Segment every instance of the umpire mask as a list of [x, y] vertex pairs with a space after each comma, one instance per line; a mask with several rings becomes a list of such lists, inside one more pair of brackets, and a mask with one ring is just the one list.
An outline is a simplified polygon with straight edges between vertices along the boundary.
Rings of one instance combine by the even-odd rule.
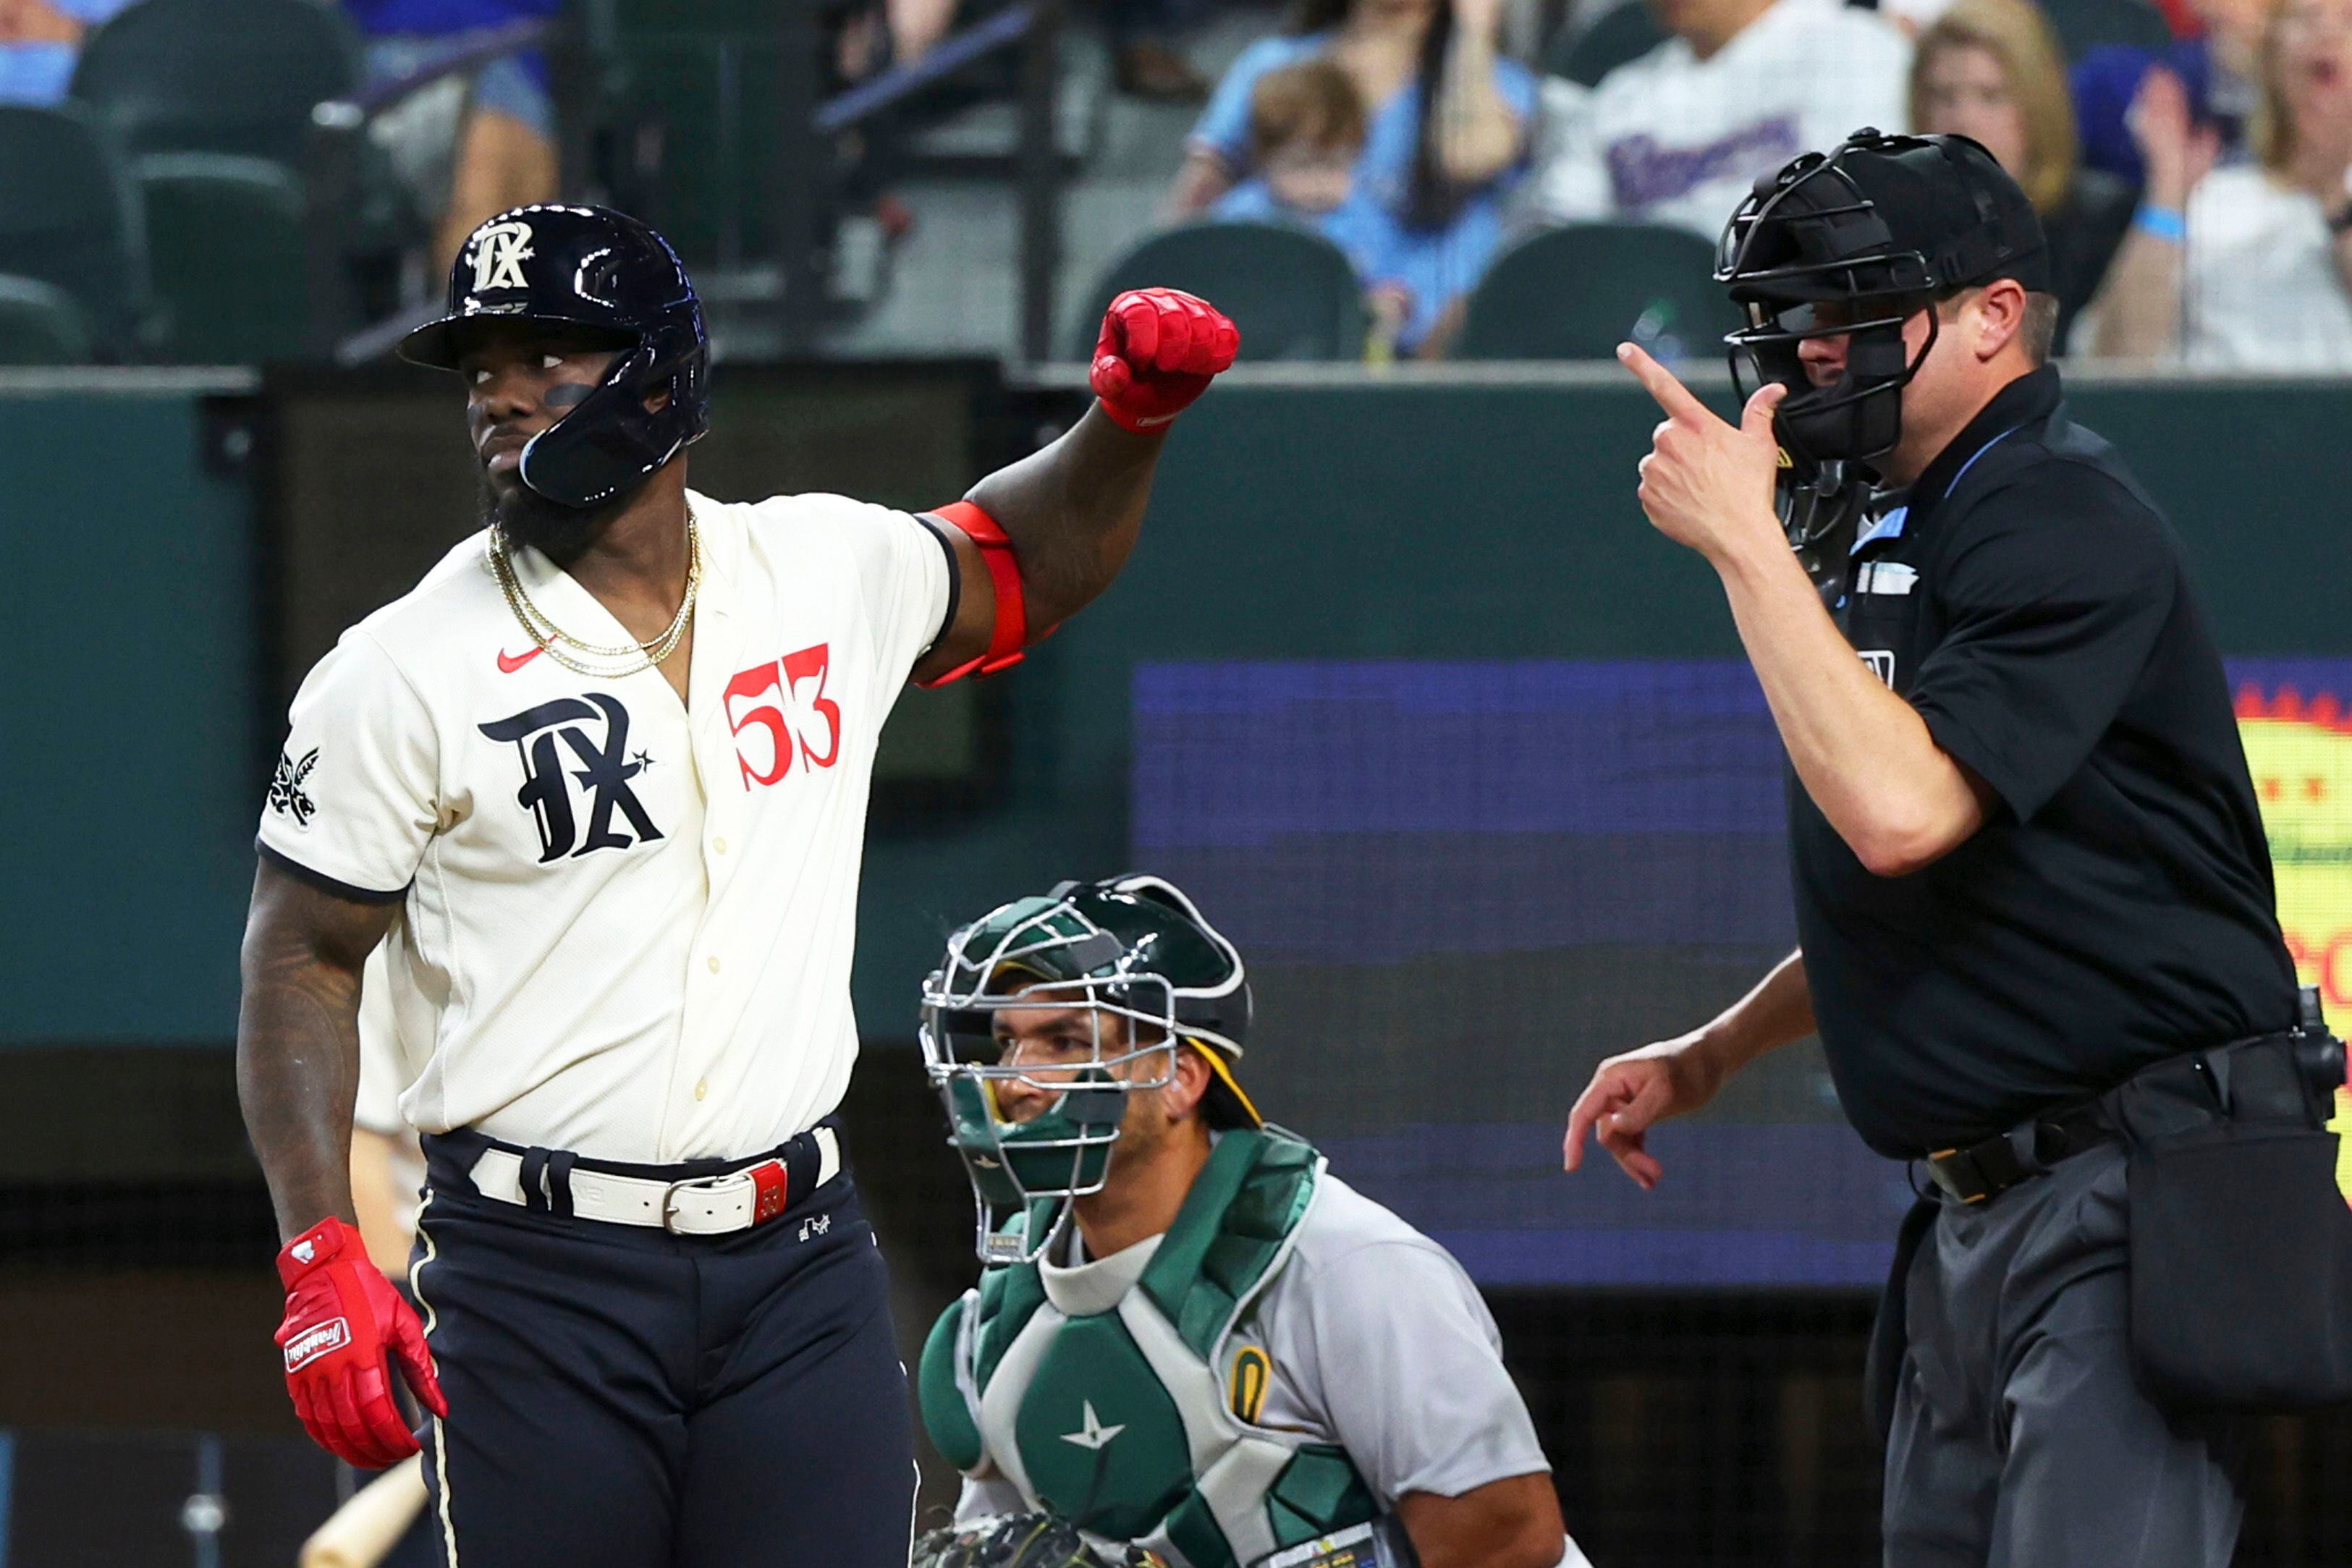
[[[1901, 394], [1937, 341], [1936, 303], [1960, 290], [2007, 277], [2033, 293], [2051, 290], [2049, 253], [2038, 217], [2021, 189], [1982, 146], [1964, 136], [1890, 136], [1865, 127], [1826, 154], [1808, 152], [1761, 182], [1734, 214], [1721, 236], [1716, 277], [1749, 323], [1727, 336], [1732, 371], [1742, 400], [1758, 385], [1777, 381], [1790, 390], [1775, 415], [1776, 433], [1797, 476], [1809, 479], [1826, 465], [1871, 462], [1892, 450], [1901, 436]], [[1813, 385], [1801, 362], [1801, 346], [1808, 338], [1845, 337], [1848, 346], [1841, 375], [1827, 385]], [[1927, 340], [1915, 357], [1905, 349], [1903, 325], [1921, 309], [1929, 309]]]

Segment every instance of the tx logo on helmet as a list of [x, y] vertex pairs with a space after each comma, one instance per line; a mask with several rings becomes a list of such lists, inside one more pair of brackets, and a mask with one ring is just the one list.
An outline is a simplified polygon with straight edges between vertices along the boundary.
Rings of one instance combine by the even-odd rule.
[[492, 225], [480, 231], [476, 237], [472, 259], [475, 292], [501, 287], [528, 287], [521, 264], [534, 254], [530, 246], [532, 232], [528, 222], [511, 221]]

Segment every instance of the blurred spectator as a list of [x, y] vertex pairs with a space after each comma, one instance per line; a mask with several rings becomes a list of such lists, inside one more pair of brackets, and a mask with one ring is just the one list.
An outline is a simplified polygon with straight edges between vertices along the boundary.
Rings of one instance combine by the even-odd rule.
[[2132, 186], [2116, 176], [2079, 167], [2075, 127], [2058, 39], [2031, 0], [1959, 0], [1917, 38], [1911, 78], [1910, 114], [1914, 128], [1923, 132], [1963, 134], [1979, 142], [2016, 178], [2041, 216], [2052, 252], [2059, 312], [2056, 342], [2063, 352], [2074, 318], [2094, 295], [2129, 225], [2137, 195]]
[[1652, 0], [1659, 20], [1675, 37], [1641, 57], [1607, 74], [1580, 108], [1548, 129], [1543, 151], [1528, 189], [1528, 218], [1538, 223], [1613, 220], [1671, 225], [1715, 238], [1753, 183], [1804, 151], [1828, 149], [1864, 125], [1892, 131], [1906, 129], [1905, 84], [1912, 52], [1903, 34], [1875, 15], [1824, 0]]
[[1353, 183], [1387, 218], [1391, 249], [1383, 270], [1409, 289], [1413, 302], [1399, 346], [1428, 355], [1441, 351], [1465, 298], [1500, 246], [1502, 201], [1517, 179], [1537, 96], [1533, 75], [1496, 53], [1503, 0], [1300, 0], [1287, 34], [1262, 40], [1244, 51], [1220, 82], [1198, 124], [1171, 199], [1175, 214], [1185, 216], [1212, 206], [1248, 173], [1250, 107], [1258, 81], [1271, 72], [1323, 57], [1344, 70], [1368, 110], [1364, 146], [1353, 170]]
[[2150, 68], [2162, 64], [2186, 86], [2193, 115], [2219, 130], [2223, 158], [2233, 161], [2243, 149], [2246, 131], [2259, 96], [2257, 57], [2268, 9], [2264, 0], [2190, 0], [2194, 33], [2160, 52], [2123, 45], [2102, 45], [2089, 50], [2073, 70], [2072, 80], [2084, 165], [2139, 184], [2145, 176], [2140, 152], [2126, 122], [2128, 111]]
[[54, 104], [65, 99], [85, 33], [125, 7], [131, 0], [0, 0], [0, 102], [37, 105]]
[[[443, 271], [453, 263], [465, 237], [485, 219], [509, 207], [554, 198], [559, 178], [555, 121], [544, 55], [534, 49], [496, 59], [473, 75], [468, 110], [457, 131], [446, 204], [436, 218], [435, 258]], [[371, 82], [395, 79], [428, 67], [466, 44], [465, 35], [530, 18], [553, 17], [562, 10], [564, 0], [344, 0], [366, 39], [365, 67]]]
[[1354, 172], [1366, 140], [1365, 109], [1346, 72], [1327, 57], [1316, 57], [1267, 73], [1257, 80], [1250, 103], [1247, 177], [1220, 198], [1211, 212], [1217, 219], [1292, 224], [1318, 231], [1342, 250], [1365, 285], [1381, 339], [1392, 346], [1411, 320], [1410, 292], [1391, 277], [1397, 226], [1362, 188]]
[[2284, 0], [2273, 7], [2258, 56], [2259, 99], [2247, 133], [2254, 161], [2217, 169], [2221, 131], [2196, 115], [2188, 89], [2168, 69], [2150, 70], [2130, 117], [2148, 172], [2142, 205], [2095, 308], [2097, 351], [2127, 358], [2175, 358], [2199, 367], [2352, 372], [2352, 0]]
[[1245, 178], [1220, 197], [1212, 211], [1218, 219], [1290, 223], [1315, 229], [1338, 245], [1367, 280], [1374, 276], [1387, 246], [1387, 230], [1379, 209], [1355, 178], [1355, 167], [1367, 140], [1364, 107], [1347, 74], [1328, 59], [1318, 57], [1261, 76], [1251, 96]]

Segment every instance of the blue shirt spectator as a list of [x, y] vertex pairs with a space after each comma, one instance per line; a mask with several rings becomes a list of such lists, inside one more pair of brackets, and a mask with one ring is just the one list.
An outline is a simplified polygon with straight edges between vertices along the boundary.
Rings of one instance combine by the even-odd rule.
[[[1368, 200], [1390, 232], [1373, 252], [1379, 256], [1372, 280], [1402, 283], [1412, 294], [1412, 308], [1398, 341], [1408, 351], [1423, 345], [1453, 306], [1476, 283], [1501, 244], [1503, 204], [1523, 166], [1516, 157], [1498, 176], [1462, 194], [1450, 214], [1435, 224], [1415, 223], [1412, 206], [1414, 168], [1423, 140], [1427, 95], [1421, 79], [1408, 78], [1381, 102], [1370, 106], [1364, 145], [1354, 168], [1356, 193]], [[1248, 167], [1249, 113], [1253, 93], [1262, 77], [1323, 55], [1336, 40], [1338, 28], [1324, 28], [1298, 35], [1268, 37], [1247, 48], [1221, 80], [1192, 134], [1192, 145], [1236, 174]], [[1495, 89], [1521, 128], [1532, 123], [1538, 99], [1534, 76], [1515, 61], [1496, 58], [1492, 66]], [[1370, 217], [1351, 214], [1345, 223], [1354, 232], [1370, 234]]]
[[58, 103], [66, 98], [84, 32], [104, 22], [129, 5], [131, 0], [32, 0], [12, 27], [0, 31], [0, 102], [39, 106]]
[[[556, 18], [562, 11], [565, 0], [344, 0], [344, 8], [368, 39], [371, 74], [379, 78], [406, 74], [428, 62], [433, 43], [522, 20]], [[497, 63], [483, 72], [476, 86], [477, 102], [512, 115], [547, 137], [553, 137], [553, 114], [547, 101], [549, 80], [544, 56], [533, 49]]]
[[1266, 179], [1253, 177], [1225, 193], [1212, 209], [1212, 216], [1221, 220], [1293, 225], [1311, 228], [1331, 241], [1346, 255], [1360, 278], [1369, 284], [1392, 276], [1398, 225], [1359, 187], [1341, 204], [1322, 213], [1303, 213], [1279, 201]]

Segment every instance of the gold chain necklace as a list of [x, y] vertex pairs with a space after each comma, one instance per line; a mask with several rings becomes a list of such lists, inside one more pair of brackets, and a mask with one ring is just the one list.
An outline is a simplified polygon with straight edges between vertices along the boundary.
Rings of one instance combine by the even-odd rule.
[[[512, 561], [510, 549], [501, 531], [493, 524], [488, 552], [492, 571], [510, 609], [536, 646], [558, 664], [579, 674], [614, 680], [659, 666], [678, 647], [688, 626], [698, 595], [701, 566], [698, 524], [690, 505], [686, 515], [689, 560], [686, 586], [679, 608], [667, 628], [651, 640], [610, 645], [591, 643], [564, 632], [529, 599]], [[607, 668], [582, 661], [587, 659], [636, 661], [621, 668]]]

